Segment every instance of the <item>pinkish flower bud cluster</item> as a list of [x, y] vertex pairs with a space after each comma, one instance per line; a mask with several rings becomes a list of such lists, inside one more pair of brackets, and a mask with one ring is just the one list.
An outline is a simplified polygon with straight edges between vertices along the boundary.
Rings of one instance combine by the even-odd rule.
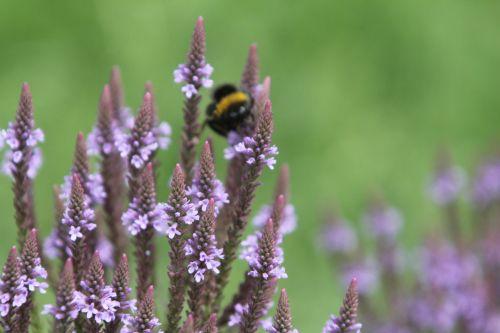
[[449, 167], [438, 170], [434, 175], [428, 189], [430, 196], [435, 203], [439, 205], [446, 205], [456, 201], [465, 185], [465, 173], [462, 168], [456, 167]]

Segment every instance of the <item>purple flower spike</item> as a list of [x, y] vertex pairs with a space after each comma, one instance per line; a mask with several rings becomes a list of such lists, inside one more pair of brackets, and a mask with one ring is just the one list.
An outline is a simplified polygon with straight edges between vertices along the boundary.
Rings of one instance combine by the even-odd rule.
[[277, 246], [276, 241], [276, 236], [274, 230], [273, 221], [269, 220], [262, 233], [258, 236], [257, 247], [257, 252], [253, 248], [253, 244], [248, 245], [251, 249], [247, 252], [246, 259], [249, 263], [250, 269], [249, 275], [256, 279], [256, 281], [253, 287], [250, 300], [248, 304], [248, 309], [243, 311], [240, 326], [240, 331], [253, 333], [257, 331], [262, 324], [261, 320], [266, 314], [271, 306], [272, 297], [275, 289], [276, 283], [278, 279], [287, 277], [282, 266], [282, 253]]
[[200, 222], [195, 226], [195, 230], [191, 238], [187, 240], [184, 248], [188, 263], [187, 270], [192, 280], [191, 287], [189, 291], [189, 299], [188, 303], [196, 324], [202, 319], [203, 299], [203, 295], [206, 291], [206, 286], [212, 273], [214, 275], [219, 274], [220, 259], [223, 259], [222, 249], [217, 248], [217, 243], [215, 237], [215, 204], [213, 199], [210, 199], [207, 210], [202, 216]]
[[180, 229], [186, 225], [190, 225], [199, 220], [197, 206], [189, 201], [185, 185], [185, 178], [180, 165], [178, 164], [175, 168], [171, 184], [171, 189], [172, 191], [166, 204], [160, 204], [158, 210], [163, 212], [160, 222], [156, 223], [158, 224], [157, 230], [159, 230], [166, 234], [169, 239], [173, 239], [181, 234]]
[[115, 318], [115, 314], [120, 306], [120, 302], [116, 301], [116, 294], [112, 286], [105, 285], [104, 278], [104, 272], [102, 264], [100, 260], [98, 252], [96, 252], [91, 259], [85, 278], [80, 283], [81, 290], [74, 293], [75, 302], [80, 313], [87, 319], [86, 322], [92, 332], [98, 332], [102, 324], [112, 322]]
[[174, 332], [178, 331], [185, 295], [185, 276], [186, 272], [185, 263], [185, 251], [184, 246], [185, 242], [181, 236], [181, 230], [185, 230], [186, 226], [199, 219], [196, 207], [188, 200], [186, 192], [185, 177], [181, 167], [178, 163], [174, 170], [171, 182], [171, 192], [168, 199], [168, 203], [165, 206], [165, 212], [168, 217], [167, 227], [167, 236], [169, 240], [170, 248], [169, 256], [170, 258], [170, 264], [168, 268], [168, 273], [170, 280], [170, 285], [169, 290], [170, 300], [167, 309], [167, 332]]
[[158, 143], [153, 132], [153, 127], [154, 123], [152, 97], [150, 93], [146, 92], [143, 99], [143, 104], [134, 124], [131, 135], [126, 141], [119, 143], [119, 147], [122, 157], [127, 158], [131, 169], [140, 170], [150, 161], [153, 154], [158, 148]]
[[323, 333], [360, 333], [362, 325], [356, 322], [358, 303], [357, 281], [354, 277], [350, 284], [342, 305], [339, 312], [340, 312], [338, 317], [332, 315], [323, 330]]
[[203, 215], [192, 236], [185, 245], [185, 254], [190, 260], [188, 266], [188, 273], [192, 275], [196, 283], [201, 283], [205, 278], [205, 274], [211, 271], [214, 274], [218, 274], [220, 263], [219, 259], [223, 259], [222, 249], [217, 248], [217, 245], [214, 232], [215, 232], [215, 204], [213, 199], [211, 199], [208, 206], [207, 211]]
[[215, 214], [218, 215], [219, 210], [224, 206], [222, 205], [229, 203], [228, 195], [225, 190], [224, 186], [221, 181], [216, 178], [215, 167], [210, 145], [207, 140], [204, 145], [199, 164], [197, 168], [195, 168], [195, 176], [192, 184], [188, 189], [188, 193], [190, 196], [194, 205], [198, 208], [198, 210], [203, 212], [207, 210], [208, 204], [210, 199], [213, 199], [215, 204]]
[[33, 181], [42, 162], [41, 153], [36, 143], [42, 142], [44, 138], [43, 132], [39, 129], [35, 129], [32, 96], [28, 84], [23, 84], [17, 112], [15, 121], [9, 125], [7, 130], [0, 131], [0, 149], [5, 142], [9, 148], [5, 153], [2, 170], [13, 178], [13, 183], [15, 218], [18, 229], [18, 242], [21, 247], [23, 244], [25, 235], [32, 229], [36, 227], [36, 220], [34, 207], [33, 188]]
[[288, 296], [285, 289], [282, 289], [281, 292], [276, 312], [275, 316], [274, 316], [272, 325], [268, 331], [270, 333], [298, 333], [298, 330], [293, 329], [291, 312], [288, 299]]
[[181, 90], [188, 99], [189, 99], [198, 94], [201, 87], [209, 88], [214, 84], [210, 77], [213, 71], [212, 66], [205, 62], [205, 30], [202, 17], [201, 16], [198, 20], [194, 31], [190, 50], [187, 56], [187, 62], [184, 64], [180, 64], [174, 72], [174, 81], [177, 83], [185, 83]]
[[13, 247], [9, 253], [6, 264], [4, 265], [0, 284], [0, 323], [6, 332], [18, 332], [20, 329], [20, 322], [16, 319], [16, 315], [20, 308], [27, 300], [28, 291], [25, 285], [25, 279], [21, 279], [21, 268], [16, 249]]
[[[256, 137], [244, 137], [242, 141], [230, 147], [225, 150], [225, 158], [230, 160], [238, 154], [244, 156], [246, 163], [250, 165], [256, 164], [261, 165], [267, 165], [272, 171], [276, 162], [275, 156], [278, 154], [278, 149], [275, 145], [271, 145], [267, 138], [261, 136], [257, 133]], [[271, 132], [272, 124], [268, 119], [272, 118], [270, 101], [267, 101], [264, 113], [263, 111], [261, 122], [270, 126], [271, 126], [266, 132]]]
[[123, 333], [149, 333], [162, 332], [157, 328], [161, 325], [158, 318], [155, 317], [154, 292], [153, 286], [150, 286], [147, 291], [143, 298], [138, 305], [138, 309], [136, 313], [132, 315], [123, 315], [123, 323], [124, 325], [120, 332]]
[[79, 313], [75, 297], [75, 285], [72, 260], [68, 258], [65, 264], [59, 280], [56, 297], [56, 306], [48, 304], [44, 306], [43, 314], [51, 314], [54, 318], [55, 327], [57, 332], [72, 332], [75, 327], [75, 321]]
[[[41, 157], [40, 150], [36, 148], [37, 144], [44, 141], [44, 135], [41, 129], [35, 129], [34, 125], [32, 99], [28, 84], [25, 83], [22, 88], [21, 98], [15, 123], [10, 123], [7, 129], [0, 132], [0, 143], [5, 142], [10, 149], [6, 151], [2, 168], [5, 174], [13, 177], [15, 172], [19, 172], [20, 167], [27, 166], [27, 175], [30, 179], [34, 179], [41, 164]], [[4, 145], [1, 143], [0, 148]]]

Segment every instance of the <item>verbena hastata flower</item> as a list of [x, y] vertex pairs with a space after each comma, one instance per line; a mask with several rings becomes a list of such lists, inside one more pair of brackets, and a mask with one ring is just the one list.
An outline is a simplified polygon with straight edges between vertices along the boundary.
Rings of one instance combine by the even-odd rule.
[[116, 295], [113, 299], [121, 303], [115, 314], [115, 320], [107, 324], [107, 332], [118, 332], [118, 330], [124, 317], [131, 311], [136, 311], [136, 299], [128, 299], [131, 292], [131, 288], [129, 286], [129, 271], [128, 260], [127, 256], [123, 254], [120, 259], [116, 268], [113, 275], [112, 287]]
[[[115, 262], [119, 261], [122, 254], [126, 251], [125, 247], [127, 242], [125, 231], [122, 225], [121, 220], [123, 209], [123, 199], [125, 191], [125, 176], [126, 162], [120, 155], [118, 148], [118, 137], [122, 136], [123, 131], [119, 129], [118, 121], [114, 116], [113, 109], [113, 96], [109, 85], [105, 85], [100, 98], [98, 120], [92, 135], [88, 137], [88, 146], [100, 154], [100, 174], [103, 181], [102, 185], [105, 193], [105, 197], [102, 205], [105, 213], [105, 221], [109, 230], [109, 238], [114, 247], [112, 255]], [[120, 108], [122, 104], [121, 82], [118, 69], [113, 69], [112, 80], [117, 81], [115, 89], [117, 108]]]
[[473, 184], [472, 197], [476, 205], [483, 208], [486, 207], [500, 199], [500, 159], [491, 159], [479, 167]]
[[31, 98], [28, 84], [24, 84], [23, 86], [19, 108], [15, 122], [9, 124], [7, 130], [0, 130], [0, 148], [3, 148], [3, 143], [7, 144], [9, 148], [5, 153], [2, 169], [6, 175], [13, 176], [13, 172], [17, 172], [20, 166], [27, 165], [27, 176], [32, 179], [36, 176], [38, 170], [41, 165], [41, 153], [36, 144], [44, 141], [44, 135], [41, 129], [34, 128], [34, 123]]
[[146, 288], [153, 283], [155, 252], [153, 240], [155, 229], [166, 233], [168, 222], [168, 217], [163, 208], [164, 205], [158, 205], [156, 199], [156, 193], [153, 165], [149, 163], [142, 173], [139, 179], [139, 186], [134, 193], [135, 195], [128, 209], [123, 215], [122, 220], [129, 233], [134, 236], [135, 250], [137, 265], [138, 290], [137, 291], [139, 300], [146, 291]]
[[187, 192], [193, 203], [197, 207], [199, 211], [206, 211], [209, 201], [213, 198], [215, 206], [215, 214], [218, 215], [219, 210], [224, 206], [222, 205], [229, 203], [228, 195], [225, 190], [224, 186], [220, 180], [216, 178], [215, 167], [211, 150], [210, 143], [206, 140], [200, 158], [199, 163], [195, 168], [195, 174], [191, 186], [189, 186]]
[[96, 252], [91, 259], [85, 278], [80, 283], [80, 291], [75, 291], [74, 295], [76, 304], [79, 311], [88, 321], [91, 327], [97, 332], [103, 323], [107, 323], [112, 322], [115, 318], [115, 314], [121, 303], [115, 300], [116, 294], [112, 286], [105, 285], [104, 278], [104, 272], [102, 264], [100, 260], [98, 252]]
[[25, 280], [21, 278], [21, 268], [16, 249], [13, 247], [10, 252], [6, 262], [3, 268], [0, 284], [0, 322], [5, 331], [14, 331], [19, 328], [20, 323], [16, 319], [16, 315], [20, 307], [27, 301], [28, 291], [25, 284]]
[[393, 207], [387, 206], [382, 203], [374, 203], [364, 217], [364, 222], [368, 227], [371, 232], [375, 237], [379, 237], [383, 238], [392, 239], [397, 235], [403, 224], [403, 220], [401, 215], [397, 209]]
[[39, 252], [39, 248], [37, 231], [34, 228], [27, 236], [20, 258], [21, 264], [21, 279], [25, 281], [25, 284], [30, 294], [37, 290], [41, 293], [45, 293], [49, 285], [44, 281], [47, 277], [47, 271], [42, 267]]
[[78, 316], [79, 311], [77, 305], [77, 300], [75, 297], [75, 285], [72, 260], [68, 258], [61, 273], [57, 289], [56, 298], [56, 305], [46, 304], [43, 311], [44, 314], [49, 314], [55, 318], [54, 325], [57, 332], [72, 332], [75, 327], [75, 321]]
[[71, 195], [62, 219], [62, 224], [66, 226], [68, 233], [67, 237], [71, 243], [76, 243], [78, 239], [82, 239], [86, 232], [94, 230], [97, 226], [94, 222], [94, 211], [89, 206], [88, 202], [84, 197], [84, 191], [79, 178], [77, 175], [73, 175]]
[[[87, 175], [88, 179], [84, 187], [89, 189], [89, 195], [86, 194], [86, 199], [91, 207], [102, 203], [106, 196], [103, 185], [103, 180], [101, 175], [97, 173]], [[60, 196], [62, 200], [66, 202], [70, 199], [72, 184], [73, 177], [69, 175], [64, 177], [64, 182], [61, 187], [61, 191]]]
[[159, 330], [160, 323], [159, 319], [155, 316], [154, 295], [154, 291], [153, 286], [150, 286], [147, 291], [142, 300], [139, 302], [137, 312], [131, 315], [127, 314], [123, 315], [122, 319], [123, 321], [123, 326], [119, 333], [160, 333], [163, 331]]
[[152, 156], [159, 146], [157, 141], [153, 132], [154, 123], [152, 99], [151, 93], [147, 92], [144, 96], [142, 105], [138, 115], [135, 120], [134, 125], [129, 136], [122, 138], [118, 144], [118, 147], [123, 158], [127, 158], [129, 165], [130, 171], [136, 170], [140, 170], [146, 166], [150, 161]]
[[[232, 183], [238, 186], [234, 190], [235, 198], [231, 204], [228, 216], [230, 221], [228, 225], [227, 232], [224, 232], [226, 240], [223, 247], [224, 251], [224, 258], [221, 262], [221, 272], [217, 277], [217, 288], [215, 300], [215, 307], [217, 308], [221, 301], [223, 290], [228, 282], [231, 266], [237, 256], [237, 251], [239, 247], [243, 233], [248, 221], [255, 192], [259, 184], [258, 179], [261, 174], [266, 163], [263, 159], [257, 157], [253, 163], [243, 163], [237, 167], [243, 169], [233, 174], [241, 176], [240, 181]], [[273, 130], [273, 119], [271, 102], [268, 99], [263, 108], [258, 111], [257, 122], [253, 139], [256, 144], [254, 148], [256, 152], [261, 152], [271, 145], [272, 134]]]
[[187, 56], [187, 62], [184, 64], [180, 64], [173, 73], [175, 82], [184, 84], [181, 90], [188, 99], [198, 94], [201, 87], [210, 88], [214, 84], [210, 77], [213, 71], [213, 67], [205, 61], [205, 30], [203, 24], [203, 20], [200, 16], [198, 20], [194, 31], [190, 50]]
[[337, 216], [333, 216], [328, 218], [328, 219], [323, 227], [320, 237], [320, 244], [325, 250], [332, 254], [348, 254], [353, 252], [357, 248], [358, 242], [357, 235], [350, 226], [350, 223]]
[[350, 284], [342, 305], [340, 309], [338, 317], [333, 315], [331, 317], [327, 322], [323, 329], [323, 333], [361, 333], [362, 324], [356, 322], [358, 303], [357, 280], [353, 279]]
[[170, 264], [168, 268], [168, 273], [170, 280], [169, 292], [170, 298], [167, 308], [167, 332], [174, 332], [178, 330], [185, 297], [186, 282], [185, 253], [184, 246], [185, 242], [181, 235], [181, 230], [186, 230], [186, 227], [194, 222], [199, 220], [198, 211], [194, 205], [189, 200], [187, 196], [186, 189], [185, 176], [180, 165], [178, 163], [174, 170], [170, 185], [171, 191], [167, 203], [164, 207], [165, 214], [168, 216], [168, 221], [167, 236], [169, 240], [170, 248], [169, 256], [170, 258]]
[[278, 279], [287, 278], [284, 268], [282, 267], [283, 257], [282, 251], [277, 245], [277, 238], [274, 229], [273, 221], [270, 219], [262, 231], [257, 237], [257, 249], [253, 242], [249, 242], [245, 251], [245, 259], [249, 263], [250, 270], [248, 274], [256, 280], [252, 290], [251, 297], [248, 303], [248, 310], [244, 311], [242, 315], [240, 326], [240, 331], [252, 333], [256, 332], [262, 324], [262, 319], [269, 310], [272, 305], [272, 296], [274, 293], [276, 285]]
[[[188, 193], [185, 189], [181, 191], [174, 191], [174, 186], [177, 187], [177, 182], [172, 181], [171, 186], [172, 190], [172, 194], [169, 198], [169, 202], [165, 203], [159, 204], [158, 210], [163, 211], [162, 220], [164, 223], [160, 229], [166, 234], [169, 239], [173, 239], [177, 236], [181, 235], [180, 228], [186, 225], [190, 225], [199, 220], [197, 206], [189, 200]], [[177, 175], [178, 179], [182, 173], [180, 165], [177, 165], [173, 177]]]
[[28, 85], [26, 82], [22, 87], [15, 121], [9, 125], [8, 129], [0, 132], [0, 148], [5, 143], [10, 147], [5, 153], [3, 171], [13, 179], [13, 200], [15, 212], [15, 219], [18, 230], [18, 242], [21, 247], [27, 232], [36, 227], [36, 220], [33, 193], [33, 180], [42, 162], [40, 149], [36, 147], [38, 143], [44, 140], [43, 132], [39, 129], [35, 129], [33, 105], [31, 93]]
[[257, 162], [255, 161], [260, 161], [266, 165], [272, 170], [276, 163], [275, 157], [278, 153], [278, 149], [275, 145], [267, 146], [262, 147], [256, 142], [254, 138], [250, 137], [244, 137], [242, 141], [233, 146], [226, 148], [224, 152], [224, 155], [226, 159], [230, 160], [238, 154], [244, 156], [246, 164], [253, 164]]
[[20, 279], [24, 281], [27, 290], [26, 301], [19, 309], [19, 322], [20, 332], [29, 332], [29, 328], [31, 320], [31, 314], [34, 308], [33, 297], [35, 291], [37, 290], [41, 293], [45, 293], [49, 285], [44, 281], [47, 277], [47, 272], [41, 265], [41, 261], [39, 251], [38, 235], [36, 229], [32, 229], [28, 234], [20, 257], [21, 275]]
[[465, 185], [465, 173], [462, 168], [455, 166], [448, 166], [437, 170], [432, 179], [429, 185], [428, 191], [430, 196], [435, 203], [439, 205], [447, 205], [457, 200], [457, 199]]
[[215, 237], [215, 204], [213, 199], [211, 199], [208, 206], [199, 223], [198, 223], [192, 236], [185, 244], [185, 253], [188, 259], [188, 273], [192, 275], [196, 283], [202, 282], [205, 278], [205, 274], [209, 272], [215, 274], [219, 274], [220, 259], [223, 259], [222, 249], [217, 248], [217, 243]]
[[265, 279], [274, 278], [287, 278], [284, 267], [282, 267], [283, 259], [283, 250], [277, 245], [275, 249], [275, 255], [272, 259], [272, 262], [266, 265], [261, 261], [262, 259], [259, 252], [259, 242], [263, 235], [262, 231], [257, 231], [242, 242], [242, 251], [240, 255], [240, 259], [247, 261], [250, 267], [249, 275], [256, 278], [261, 277]]

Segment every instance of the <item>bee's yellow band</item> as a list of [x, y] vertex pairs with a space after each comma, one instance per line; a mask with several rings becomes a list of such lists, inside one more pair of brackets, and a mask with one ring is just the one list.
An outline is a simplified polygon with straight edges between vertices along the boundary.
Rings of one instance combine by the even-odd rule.
[[214, 114], [215, 117], [218, 117], [222, 115], [232, 104], [237, 103], [246, 102], [248, 99], [248, 95], [243, 92], [239, 91], [230, 94], [221, 99], [219, 103], [217, 105]]

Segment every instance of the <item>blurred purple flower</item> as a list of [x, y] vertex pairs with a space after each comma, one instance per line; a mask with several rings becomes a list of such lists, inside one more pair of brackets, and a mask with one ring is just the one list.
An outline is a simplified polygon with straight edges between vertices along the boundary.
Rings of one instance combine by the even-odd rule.
[[430, 196], [435, 203], [439, 205], [446, 205], [457, 200], [461, 190], [464, 188], [466, 181], [465, 171], [461, 168], [456, 166], [454, 167], [449, 167], [438, 170], [432, 179], [429, 185], [428, 190]]
[[477, 205], [481, 207], [485, 207], [492, 203], [500, 198], [500, 160], [496, 159], [491, 160], [479, 167], [473, 186], [473, 191], [472, 196], [474, 201]]
[[321, 233], [320, 238], [320, 242], [321, 246], [329, 252], [334, 254], [337, 253], [346, 254], [350, 253], [356, 249], [358, 244], [358, 240], [356, 234], [346, 221], [338, 218], [334, 218], [336, 219], [325, 224]]
[[399, 212], [396, 208], [383, 205], [375, 205], [364, 215], [364, 222], [375, 237], [394, 238], [398, 233], [403, 224], [403, 219]]

